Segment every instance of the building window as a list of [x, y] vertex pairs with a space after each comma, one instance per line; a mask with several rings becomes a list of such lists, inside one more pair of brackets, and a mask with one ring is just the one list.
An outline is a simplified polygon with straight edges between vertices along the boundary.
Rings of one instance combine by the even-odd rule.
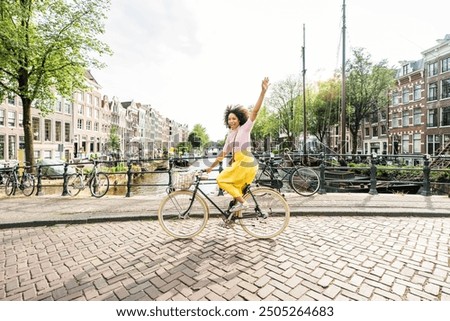
[[60, 121], [56, 121], [55, 124], [55, 141], [60, 142], [61, 142], [62, 138], [62, 125]]
[[11, 93], [9, 94], [8, 95], [7, 100], [8, 104], [15, 106], [15, 95]]
[[438, 100], [437, 99], [437, 84], [435, 81], [434, 83], [430, 83], [428, 87], [428, 101]]
[[71, 103], [67, 102], [65, 102], [65, 113], [70, 114], [72, 114], [72, 110], [71, 106], [72, 107]]
[[441, 61], [442, 67], [442, 72], [446, 72], [450, 70], [450, 58], [446, 58]]
[[409, 135], [407, 134], [403, 135], [402, 136], [402, 154], [406, 154], [409, 153]]
[[62, 112], [62, 108], [63, 104], [62, 100], [58, 100], [56, 103], [55, 110], [57, 112]]
[[421, 153], [421, 134], [419, 133], [417, 133], [413, 135], [413, 153]]
[[44, 137], [45, 141], [51, 141], [51, 120], [46, 119], [44, 122]]
[[434, 155], [436, 150], [438, 150], [439, 149], [441, 144], [440, 141], [440, 136], [436, 135], [428, 135], [427, 138], [427, 147], [428, 151], [427, 152], [432, 155]]
[[408, 64], [404, 65], [403, 65], [402, 69], [403, 75], [409, 74], [408, 73]]
[[84, 106], [82, 104], [78, 104], [78, 113], [79, 115], [83, 115], [84, 113]]
[[65, 134], [64, 132], [65, 138], [65, 142], [70, 142], [71, 140], [70, 127], [70, 123], [66, 123], [64, 124], [65, 128]]
[[52, 155], [52, 151], [50, 150], [44, 150], [43, 154], [43, 158], [46, 159], [50, 159], [52, 158], [51, 153]]
[[90, 105], [92, 105], [92, 94], [88, 93], [90, 94], [87, 94], [87, 103]]
[[86, 121], [86, 130], [91, 130], [91, 121]]
[[5, 110], [1, 109], [0, 110], [0, 126], [4, 126], [5, 124]]
[[381, 125], [381, 133], [382, 135], [386, 135], [387, 133], [387, 126], [385, 125]]
[[398, 116], [396, 112], [394, 115], [393, 113], [392, 120], [392, 126], [393, 128], [397, 128], [399, 127], [398, 120]]
[[403, 104], [405, 104], [409, 103], [409, 90], [408, 88], [404, 88], [402, 92], [402, 100]]
[[441, 81], [441, 95], [442, 99], [446, 98], [450, 98], [450, 78], [449, 78]]
[[16, 113], [13, 111], [9, 111], [8, 114], [8, 126], [11, 127], [15, 127], [16, 125]]
[[83, 129], [83, 120], [82, 119], [78, 119], [77, 124], [77, 128], [79, 129]]
[[86, 113], [87, 117], [92, 118], [92, 107], [86, 107]]
[[96, 122], [94, 124], [94, 131], [98, 132], [99, 130], [99, 124], [100, 123]]
[[84, 101], [84, 94], [85, 93], [82, 92], [78, 93], [78, 101]]
[[392, 95], [392, 105], [395, 106], [399, 104], [399, 94], [398, 92], [394, 92]]
[[409, 111], [404, 111], [402, 117], [402, 127], [408, 127], [409, 125]]
[[378, 126], [374, 126], [373, 128], [372, 126], [372, 137], [378, 137]]
[[416, 101], [421, 99], [421, 85], [415, 85], [414, 88], [414, 100]]
[[23, 126], [23, 113], [19, 113], [18, 120], [19, 124], [18, 122], [18, 125], [21, 129]]
[[430, 109], [429, 111], [428, 109], [427, 120], [427, 127], [437, 127], [437, 110], [435, 109]]
[[446, 107], [441, 109], [442, 111], [441, 126], [449, 126], [450, 124], [450, 107]]
[[414, 125], [420, 125], [422, 124], [421, 119], [421, 112], [422, 114], [421, 108], [415, 108], [414, 111]]
[[368, 137], [369, 137], [370, 133], [369, 134], [369, 129], [367, 126], [365, 129], [365, 136]]
[[438, 74], [438, 66], [437, 62], [433, 62], [435, 63], [430, 63], [428, 66], [428, 76], [430, 77]]
[[33, 136], [35, 141], [39, 141], [40, 139], [40, 119], [36, 117], [33, 117], [32, 122]]
[[5, 137], [4, 135], [0, 135], [0, 160], [4, 160], [5, 158]]
[[9, 159], [17, 159], [16, 150], [17, 152], [16, 140], [16, 136], [12, 135], [8, 136], [8, 153]]

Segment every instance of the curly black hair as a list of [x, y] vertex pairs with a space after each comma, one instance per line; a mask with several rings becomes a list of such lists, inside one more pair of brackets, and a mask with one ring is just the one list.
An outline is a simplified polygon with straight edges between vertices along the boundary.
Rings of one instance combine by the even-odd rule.
[[249, 116], [249, 112], [248, 109], [241, 105], [228, 105], [225, 110], [224, 117], [224, 123], [227, 128], [230, 128], [228, 124], [228, 117], [230, 113], [231, 113], [235, 114], [239, 121], [239, 124], [242, 125], [246, 122]]

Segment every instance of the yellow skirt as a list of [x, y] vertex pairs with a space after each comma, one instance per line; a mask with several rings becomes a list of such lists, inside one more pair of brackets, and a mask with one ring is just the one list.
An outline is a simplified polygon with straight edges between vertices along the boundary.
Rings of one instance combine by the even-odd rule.
[[239, 197], [243, 195], [242, 191], [244, 187], [252, 182], [256, 175], [258, 168], [258, 164], [250, 152], [238, 152], [234, 154], [235, 160], [231, 166], [226, 168], [218, 175], [217, 180], [218, 186], [223, 190], [229, 193], [233, 198]]

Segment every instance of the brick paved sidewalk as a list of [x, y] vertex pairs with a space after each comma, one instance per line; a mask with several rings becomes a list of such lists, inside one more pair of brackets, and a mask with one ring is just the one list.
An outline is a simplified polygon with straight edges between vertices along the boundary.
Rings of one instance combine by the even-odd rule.
[[450, 269], [449, 262], [450, 222], [448, 218], [432, 217], [363, 217], [359, 216], [335, 217], [318, 216], [312, 217], [293, 216], [287, 230], [274, 240], [259, 240], [251, 238], [238, 227], [234, 230], [220, 227], [218, 218], [211, 219], [205, 230], [193, 240], [175, 240], [164, 233], [156, 221], [107, 222], [96, 224], [64, 225], [7, 229], [0, 230], [0, 300], [191, 300], [248, 300], [252, 301], [371, 300], [399, 300], [450, 301]]

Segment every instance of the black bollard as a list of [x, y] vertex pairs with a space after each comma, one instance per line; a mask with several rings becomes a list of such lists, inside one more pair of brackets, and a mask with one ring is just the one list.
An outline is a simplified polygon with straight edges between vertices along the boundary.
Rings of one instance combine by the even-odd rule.
[[68, 169], [68, 165], [67, 161], [64, 165], [63, 180], [63, 187], [62, 196], [67, 196], [69, 194], [68, 191], [67, 187], [68, 181], [68, 174], [67, 176]]
[[430, 196], [432, 195], [430, 189], [430, 174], [431, 170], [429, 165], [430, 163], [430, 156], [429, 154], [425, 154], [424, 156], [423, 179], [423, 188], [421, 194], [421, 195], [426, 196]]
[[[218, 168], [219, 174], [223, 171], [223, 159], [219, 164], [219, 170]], [[223, 196], [224, 194], [223, 190], [220, 188], [219, 187], [218, 196]]]
[[320, 187], [318, 193], [321, 194], [326, 194], [325, 183], [325, 156], [323, 152], [321, 152], [319, 157], [320, 157], [321, 160], [319, 177], [320, 179]]
[[42, 194], [42, 167], [43, 166], [39, 165], [37, 167], [37, 190], [35, 195], [37, 196], [41, 196]]
[[376, 175], [377, 171], [376, 164], [375, 166], [377, 156], [376, 153], [372, 153], [374, 154], [371, 154], [371, 158], [370, 177], [370, 187], [369, 194], [372, 195], [378, 195], [378, 193], [376, 187], [377, 180], [376, 179]]
[[132, 165], [130, 161], [128, 161], [127, 164], [127, 190], [126, 197], [130, 197], [131, 195], [131, 189], [132, 171]]

